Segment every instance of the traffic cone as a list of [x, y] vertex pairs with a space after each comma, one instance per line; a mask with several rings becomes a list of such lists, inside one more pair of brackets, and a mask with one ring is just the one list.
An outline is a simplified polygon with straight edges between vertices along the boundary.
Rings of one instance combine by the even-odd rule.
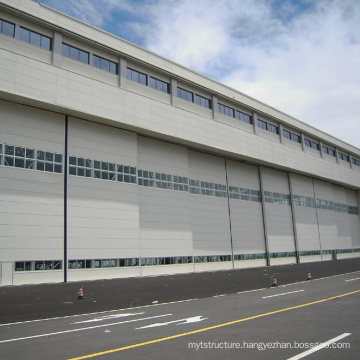
[[78, 295], [78, 299], [83, 299], [84, 297], [83, 289], [81, 285], [80, 286], [80, 287], [77, 293]]
[[308, 271], [307, 274], [307, 280], [311, 280], [312, 278], [310, 271]]
[[272, 287], [276, 287], [278, 285], [277, 280], [275, 276], [276, 275], [273, 275], [272, 280]]

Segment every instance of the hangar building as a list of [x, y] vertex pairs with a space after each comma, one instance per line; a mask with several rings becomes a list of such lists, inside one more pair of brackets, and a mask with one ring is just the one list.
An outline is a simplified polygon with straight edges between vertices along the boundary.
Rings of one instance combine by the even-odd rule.
[[234, 269], [288, 263], [322, 261], [360, 256], [360, 150], [259, 101], [149, 51], [46, 6], [27, 0], [0, 0], [0, 253], [1, 285], [100, 279]]

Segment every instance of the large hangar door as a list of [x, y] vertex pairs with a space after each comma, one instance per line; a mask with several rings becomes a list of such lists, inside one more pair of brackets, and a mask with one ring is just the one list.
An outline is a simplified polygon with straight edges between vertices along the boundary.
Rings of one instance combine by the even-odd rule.
[[263, 203], [264, 209], [265, 226], [270, 260], [270, 265], [292, 263], [296, 263], [296, 253], [291, 204], [290, 191], [287, 173], [271, 169], [260, 167], [260, 174], [264, 199]]

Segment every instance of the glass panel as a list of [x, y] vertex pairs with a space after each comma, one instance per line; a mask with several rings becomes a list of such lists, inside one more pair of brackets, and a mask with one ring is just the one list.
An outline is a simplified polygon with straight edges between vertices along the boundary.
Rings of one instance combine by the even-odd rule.
[[44, 164], [45, 166], [44, 162], [38, 161], [37, 160], [36, 168], [37, 169], [35, 170], [44, 171]]
[[62, 165], [60, 164], [55, 164], [54, 171], [57, 173], [62, 173]]
[[89, 54], [86, 52], [80, 50], [80, 55], [79, 60], [84, 63], [88, 64], [89, 62]]
[[93, 66], [98, 67], [96, 68], [100, 68], [100, 64], [101, 62], [99, 57], [94, 55], [93, 58]]
[[14, 155], [14, 146], [5, 145], [5, 152], [3, 152], [7, 155]]
[[24, 168], [25, 160], [22, 158], [15, 158], [15, 167], [17, 167]]
[[26, 149], [26, 158], [29, 158], [34, 159], [35, 157], [35, 150], [31, 149]]
[[62, 46], [62, 55], [65, 56], [69, 57], [70, 55], [70, 47], [67, 45], [63, 43]]
[[3, 33], [6, 35], [14, 37], [15, 27], [15, 25], [7, 22], [5, 21], [3, 21], [2, 32]]
[[45, 36], [42, 36], [41, 39], [41, 48], [43, 48], [47, 50], [51, 50], [51, 39]]
[[9, 157], [5, 156], [4, 161], [4, 165], [7, 166], [14, 166], [14, 159], [13, 157]]
[[70, 58], [77, 60], [79, 60], [79, 50], [75, 48], [70, 46], [70, 48], [69, 46], [70, 50], [69, 54]]
[[34, 160], [26, 160], [25, 167], [28, 169], [34, 169]]
[[105, 59], [101, 59], [101, 69], [104, 70], [109, 71], [109, 61]]
[[33, 45], [40, 47], [41, 43], [41, 38], [40, 34], [38, 34], [34, 32], [30, 32], [30, 43]]
[[55, 154], [55, 162], [58, 163], [62, 163], [62, 154]]
[[48, 161], [52, 162], [54, 159], [54, 154], [49, 152], [46, 152], [45, 159], [47, 161]]
[[69, 164], [72, 165], [76, 165], [76, 158], [77, 157], [71, 156], [69, 158]]
[[53, 172], [53, 163], [50, 163], [46, 162], [45, 165], [45, 171], [49, 172]]
[[45, 153], [42, 151], [37, 151], [37, 160], [44, 160], [45, 158]]
[[21, 27], [20, 29], [20, 33], [19, 36], [20, 40], [27, 42], [31, 41], [30, 40], [30, 31]]
[[19, 147], [15, 147], [15, 156], [20, 157], [25, 157], [25, 148]]
[[114, 74], [115, 74], [117, 73], [116, 68], [117, 68], [116, 63], [110, 62], [110, 72]]

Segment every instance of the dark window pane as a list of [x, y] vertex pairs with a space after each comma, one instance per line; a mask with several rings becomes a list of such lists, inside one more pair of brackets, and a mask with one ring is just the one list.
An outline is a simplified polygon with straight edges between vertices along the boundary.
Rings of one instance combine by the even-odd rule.
[[34, 32], [30, 32], [30, 43], [33, 45], [40, 47], [41, 43], [41, 38], [40, 34], [38, 34]]
[[101, 60], [99, 57], [94, 55], [93, 58], [93, 66], [94, 66], [98, 68], [100, 68]]
[[42, 151], [37, 151], [37, 160], [44, 160], [45, 158], [45, 153]]
[[80, 56], [79, 60], [84, 63], [88, 64], [89, 62], [89, 54], [86, 52], [80, 50]]
[[69, 49], [70, 47], [70, 52], [69, 54], [70, 58], [77, 60], [79, 60], [79, 50], [75, 48], [70, 46]]
[[70, 55], [70, 47], [68, 45], [64, 44], [62, 44], [62, 55], [65, 56], [69, 57]]
[[41, 48], [43, 48], [47, 50], [51, 50], [51, 39], [45, 36], [42, 36], [41, 39]]
[[38, 161], [37, 160], [36, 169], [36, 170], [43, 171], [44, 171], [44, 162]]
[[25, 157], [25, 148], [19, 147], [15, 147], [15, 156], [20, 157]]
[[46, 152], [45, 159], [47, 161], [48, 161], [52, 162], [54, 159], [54, 154], [49, 152]]
[[2, 28], [2, 33], [4, 33], [6, 35], [14, 37], [15, 27], [15, 25], [7, 22], [5, 21], [3, 21]]
[[22, 28], [20, 28], [20, 32], [19, 36], [20, 40], [27, 42], [30, 42], [30, 31], [26, 29]]
[[117, 73], [116, 68], [116, 63], [110, 62], [110, 72], [114, 74], [115, 74]]
[[53, 163], [50, 163], [46, 162], [45, 165], [45, 171], [49, 172], [53, 172]]
[[17, 167], [24, 168], [25, 160], [22, 158], [15, 158], [15, 167]]
[[60, 163], [62, 163], [62, 154], [55, 154], [55, 162]]
[[5, 152], [3, 152], [7, 155], [14, 155], [14, 146], [5, 145]]
[[109, 61], [105, 59], [101, 59], [101, 69], [104, 70], [109, 71]]

